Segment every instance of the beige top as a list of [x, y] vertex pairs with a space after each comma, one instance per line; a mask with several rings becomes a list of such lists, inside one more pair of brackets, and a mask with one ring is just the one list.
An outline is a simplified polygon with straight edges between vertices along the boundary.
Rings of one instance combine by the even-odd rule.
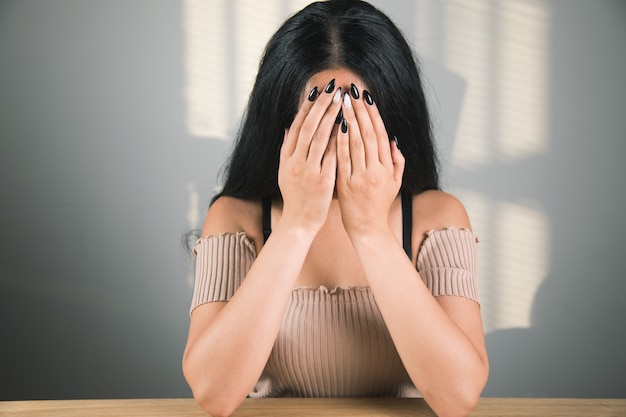
[[[302, 287], [294, 289], [278, 335], [262, 376], [251, 393], [250, 397], [343, 397], [388, 396], [408, 397], [419, 396], [400, 359], [369, 287], [327, 288], [323, 286], [319, 288]], [[433, 296], [450, 295], [466, 297], [478, 302], [476, 253], [478, 239], [466, 229], [449, 228], [428, 232], [418, 254], [417, 270]], [[191, 311], [204, 303], [229, 300], [238, 288], [256, 257], [255, 246], [244, 232], [234, 234], [229, 233], [201, 238], [193, 249], [197, 256], [196, 277]]]

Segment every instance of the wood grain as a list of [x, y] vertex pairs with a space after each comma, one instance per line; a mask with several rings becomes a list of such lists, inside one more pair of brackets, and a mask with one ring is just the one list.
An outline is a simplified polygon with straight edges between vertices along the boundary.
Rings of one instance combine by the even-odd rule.
[[[208, 415], [191, 399], [121, 399], [117, 400], [57, 400], [0, 402], [0, 416], [5, 417], [204, 417]], [[429, 417], [435, 415], [422, 399], [390, 399], [386, 398], [312, 399], [281, 398], [279, 399], [246, 399], [232, 417], [265, 417], [360, 416]], [[509, 416], [514, 417], [626, 417], [626, 399], [575, 399], [531, 398], [483, 398], [472, 414], [475, 417]]]

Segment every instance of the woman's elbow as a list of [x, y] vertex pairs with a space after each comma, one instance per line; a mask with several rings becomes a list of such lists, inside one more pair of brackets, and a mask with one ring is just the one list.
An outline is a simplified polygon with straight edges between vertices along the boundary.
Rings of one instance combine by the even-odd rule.
[[222, 397], [206, 395], [198, 395], [194, 393], [194, 398], [199, 405], [209, 414], [214, 417], [228, 417], [237, 409], [243, 400], [239, 399], [235, 400]]
[[475, 397], [459, 398], [461, 397], [452, 398], [447, 401], [432, 408], [438, 417], [466, 417], [470, 415], [478, 403], [480, 396], [473, 396]]
[[444, 392], [439, 395], [424, 396], [424, 398], [435, 414], [439, 417], [465, 417], [471, 414], [480, 399], [480, 393], [470, 387], [465, 387], [465, 389], [455, 389], [451, 387]]
[[488, 377], [488, 366], [486, 369], [471, 382], [461, 383], [446, 392], [446, 394], [438, 398], [431, 407], [439, 417], [457, 417], [470, 415], [478, 404], [483, 390], [486, 384]]
[[224, 390], [223, 387], [212, 387], [208, 384], [190, 384], [195, 401], [208, 413], [214, 417], [221, 417], [230, 416], [239, 406], [245, 398], [245, 395], [241, 396], [240, 394]]
[[245, 397], [245, 395], [241, 396], [239, 393], [231, 392], [225, 389], [224, 384], [211, 383], [208, 377], [199, 375], [194, 371], [192, 366], [185, 360], [183, 360], [183, 374], [191, 390], [195, 400], [206, 412], [215, 417], [229, 416], [237, 409]]

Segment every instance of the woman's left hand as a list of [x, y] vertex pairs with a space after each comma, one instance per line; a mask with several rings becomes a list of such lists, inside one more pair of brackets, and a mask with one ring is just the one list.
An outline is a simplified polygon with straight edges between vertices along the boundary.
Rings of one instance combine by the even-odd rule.
[[337, 193], [344, 226], [349, 235], [360, 235], [389, 229], [389, 212], [392, 204], [399, 192], [402, 182], [405, 160], [399, 149], [395, 140], [390, 140], [375, 103], [360, 97], [370, 94], [365, 91], [359, 95], [356, 86], [352, 85], [351, 92], [345, 95], [342, 107], [344, 119], [338, 133], [337, 142]]

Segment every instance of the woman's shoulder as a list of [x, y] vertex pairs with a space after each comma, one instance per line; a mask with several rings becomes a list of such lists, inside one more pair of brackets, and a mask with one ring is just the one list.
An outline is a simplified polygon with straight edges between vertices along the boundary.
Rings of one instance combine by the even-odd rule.
[[439, 190], [429, 190], [413, 196], [413, 231], [422, 234], [431, 230], [435, 230], [453, 227], [471, 230], [471, 223], [467, 212], [464, 206], [460, 200], [452, 194]]
[[262, 243], [261, 206], [260, 200], [249, 200], [226, 196], [221, 196], [212, 203], [207, 212], [202, 231], [202, 236], [217, 235], [224, 233], [233, 233], [244, 232], [252, 240], [257, 244]]

